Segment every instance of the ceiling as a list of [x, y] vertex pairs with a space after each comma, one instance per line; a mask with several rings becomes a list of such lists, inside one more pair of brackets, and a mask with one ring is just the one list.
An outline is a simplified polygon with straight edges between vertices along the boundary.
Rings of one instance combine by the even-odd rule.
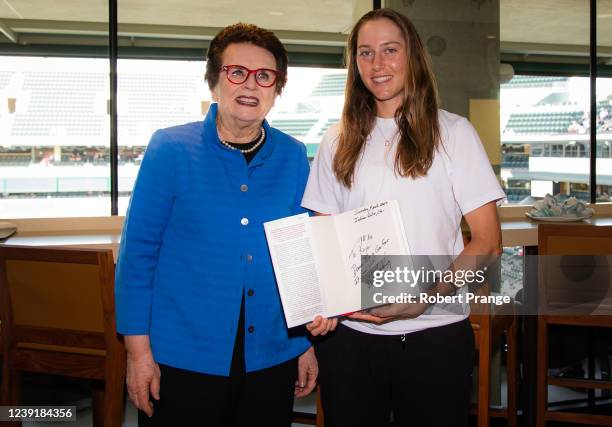
[[[372, 2], [360, 0], [319, 0], [297, 1], [277, 0], [253, 1], [240, 0], [226, 1], [178, 0], [118, 0], [119, 34], [134, 36], [209, 40], [219, 28], [237, 21], [251, 22], [277, 31], [282, 41], [306, 44], [341, 46], [357, 12]], [[500, 30], [502, 50], [512, 51], [531, 48], [545, 53], [550, 52], [577, 54], [588, 52], [588, 0], [500, 0]], [[54, 34], [100, 35], [105, 32], [108, 12], [105, 0], [0, 0], [0, 33], [4, 34], [4, 41], [28, 43], [35, 33]], [[612, 0], [598, 0], [598, 45], [612, 49]]]
[[[502, 42], [537, 43], [559, 45], [578, 45], [589, 46], [589, 13], [587, 0], [501, 0], [500, 9], [500, 36]], [[597, 0], [597, 8], [598, 46], [612, 46], [612, 0]]]
[[[118, 19], [121, 23], [207, 27], [222, 27], [238, 21], [253, 22], [265, 28], [285, 30], [329, 32], [342, 32], [347, 30], [352, 22], [353, 0], [318, 0], [298, 1], [276, 0], [254, 1], [235, 0], [230, 1], [172, 0], [118, 0]], [[0, 0], [0, 18], [69, 21], [108, 22], [108, 9], [104, 0]]]

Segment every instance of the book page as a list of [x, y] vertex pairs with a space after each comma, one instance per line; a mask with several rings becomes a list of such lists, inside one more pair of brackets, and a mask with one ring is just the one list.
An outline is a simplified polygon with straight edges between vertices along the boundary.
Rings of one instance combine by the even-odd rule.
[[342, 250], [337, 239], [337, 233], [333, 216], [316, 216], [310, 218], [313, 249], [326, 305], [326, 311], [322, 313], [324, 317], [331, 317], [359, 310], [360, 304], [360, 288], [352, 285], [349, 272], [346, 267], [342, 254]]
[[289, 328], [310, 322], [316, 315], [325, 313], [325, 300], [321, 289], [312, 246], [308, 214], [303, 214], [289, 217], [265, 223], [264, 227], [286, 320]]
[[[362, 270], [361, 255], [409, 255], [409, 250], [397, 201], [392, 200], [379, 202], [369, 206], [357, 209], [334, 216], [335, 223], [344, 263], [350, 275], [351, 286], [361, 291], [361, 278]], [[369, 271], [371, 266], [363, 266], [365, 271]], [[389, 265], [376, 267], [376, 269], [383, 269]], [[364, 305], [359, 308], [369, 308]]]
[[316, 315], [332, 317], [375, 306], [367, 294], [375, 289], [363, 288], [362, 279], [362, 267], [366, 270], [392, 268], [391, 260], [376, 260], [376, 265], [361, 266], [361, 255], [408, 255], [409, 250], [404, 231], [399, 207], [396, 201], [385, 201], [337, 215], [310, 217], [304, 214], [269, 222], [264, 225], [287, 324], [291, 327], [311, 322]]

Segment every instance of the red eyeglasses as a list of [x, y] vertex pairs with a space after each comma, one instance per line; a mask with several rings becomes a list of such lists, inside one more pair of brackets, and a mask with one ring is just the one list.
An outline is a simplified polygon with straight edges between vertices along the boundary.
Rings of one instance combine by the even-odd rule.
[[275, 83], [280, 72], [275, 70], [263, 68], [252, 70], [240, 65], [224, 65], [221, 70], [226, 72], [227, 78], [232, 84], [242, 84], [248, 79], [251, 74], [254, 74], [256, 83], [261, 87], [268, 88], [275, 84]]

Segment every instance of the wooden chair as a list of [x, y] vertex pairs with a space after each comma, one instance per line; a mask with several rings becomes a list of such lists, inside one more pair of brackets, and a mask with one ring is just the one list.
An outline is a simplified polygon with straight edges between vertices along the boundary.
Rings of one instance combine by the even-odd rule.
[[[583, 407], [579, 411], [550, 411], [548, 403], [548, 385], [589, 389], [612, 389], [612, 381], [590, 378], [586, 379], [549, 377], [548, 372], [549, 355], [548, 342], [548, 325], [569, 325], [591, 327], [612, 327], [612, 294], [610, 288], [612, 249], [612, 227], [580, 224], [541, 224], [538, 229], [539, 275], [538, 296], [539, 300], [537, 370], [537, 426], [544, 426], [550, 421], [608, 426], [612, 425], [612, 416], [592, 413], [597, 410], [593, 390], [589, 394], [587, 413]], [[586, 258], [576, 259], [556, 257], [550, 255], [590, 255], [588, 266], [585, 262]], [[594, 373], [593, 364], [590, 365], [590, 374]]]
[[119, 427], [122, 423], [124, 404], [124, 387], [126, 358], [124, 346], [116, 334], [114, 310], [114, 264], [111, 250], [94, 250], [6, 246], [0, 248], [0, 320], [2, 324], [3, 373], [0, 400], [3, 404], [20, 404], [20, 373], [24, 371], [92, 379], [94, 426]]
[[292, 422], [295, 423], [309, 425], [314, 425], [317, 427], [323, 427], [323, 413], [320, 394], [318, 385], [314, 392], [318, 393], [317, 394], [316, 409], [316, 413], [312, 413], [296, 412], [293, 413], [293, 418]]
[[[518, 373], [518, 350], [516, 318], [513, 301], [508, 304], [491, 306], [490, 304], [472, 304], [471, 308], [470, 321], [474, 332], [475, 346], [478, 353], [478, 367], [477, 406], [470, 411], [477, 414], [478, 427], [488, 427], [490, 423], [490, 417], [502, 417], [507, 418], [507, 427], [517, 427]], [[500, 338], [505, 335], [508, 350], [506, 363], [507, 391], [507, 407], [499, 409], [490, 407], [491, 360], [494, 346], [500, 344]], [[484, 286], [477, 294], [488, 295], [488, 286]]]
[[[5, 363], [6, 359], [4, 356], [2, 341], [2, 322], [0, 319], [0, 405], [4, 404], [3, 403], [2, 396], [2, 383], [4, 378], [8, 378], [8, 374], [9, 372], [8, 367], [8, 363]], [[2, 294], [0, 292], [0, 299]]]
[[[471, 313], [469, 318], [474, 334], [475, 347], [478, 354], [477, 404], [471, 408], [471, 413], [477, 415], [477, 427], [489, 427], [491, 417], [506, 418], [508, 427], [517, 427], [518, 377], [518, 348], [517, 323], [514, 300], [507, 304], [491, 306], [491, 304], [471, 303]], [[507, 386], [507, 406], [503, 408], [490, 408], [491, 364], [494, 346], [499, 344], [502, 336], [506, 336], [507, 352], [506, 368]], [[490, 295], [490, 285], [488, 284], [474, 291], [477, 295]], [[464, 246], [468, 244], [470, 240], [469, 230], [465, 230], [463, 236]]]

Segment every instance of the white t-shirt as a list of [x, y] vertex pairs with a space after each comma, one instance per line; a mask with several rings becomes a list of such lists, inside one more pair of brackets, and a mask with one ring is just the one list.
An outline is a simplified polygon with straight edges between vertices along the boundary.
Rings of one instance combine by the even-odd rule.
[[[350, 190], [336, 180], [332, 167], [333, 158], [338, 142], [339, 124], [331, 126], [324, 136], [312, 166], [302, 203], [303, 207], [325, 214], [335, 214], [380, 201], [393, 199], [398, 200], [411, 255], [458, 255], [464, 248], [460, 224], [463, 215], [489, 202], [504, 199], [505, 195], [491, 167], [485, 151], [475, 130], [465, 118], [440, 109], [439, 114], [440, 131], [442, 143], [436, 153], [431, 167], [425, 176], [415, 179], [397, 176], [394, 172], [394, 158], [400, 134], [394, 118], [377, 118], [373, 130], [369, 136], [361, 157], [356, 166], [353, 185]], [[407, 333], [460, 321], [469, 315], [469, 305], [465, 303], [462, 315], [446, 314], [443, 309], [408, 320], [400, 320], [381, 325], [347, 320], [343, 322], [346, 326], [367, 333], [390, 335]]]

